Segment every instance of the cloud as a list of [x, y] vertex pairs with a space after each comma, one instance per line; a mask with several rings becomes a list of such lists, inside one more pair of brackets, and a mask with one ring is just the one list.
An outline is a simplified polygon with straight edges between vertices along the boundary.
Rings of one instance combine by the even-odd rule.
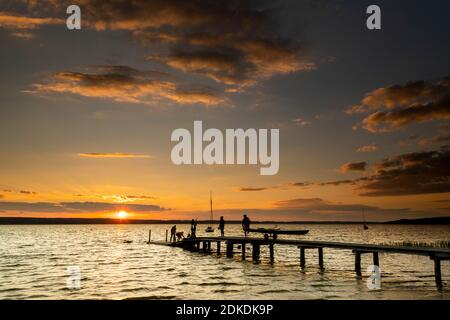
[[25, 39], [30, 39], [35, 36], [29, 31], [41, 28], [43, 26], [47, 25], [51, 25], [64, 24], [64, 20], [57, 18], [43, 18], [31, 17], [15, 15], [0, 11], [0, 27], [10, 31], [10, 35], [20, 38]]
[[81, 157], [94, 158], [151, 158], [151, 156], [149, 155], [140, 154], [120, 153], [80, 153], [77, 155]]
[[145, 213], [158, 212], [168, 210], [157, 205], [149, 204], [122, 204], [98, 202], [20, 202], [0, 202], [0, 210], [17, 212], [54, 213], [89, 213], [112, 212], [123, 210], [130, 212], [141, 213]]
[[[284, 75], [316, 68], [315, 63], [309, 58], [303, 41], [293, 39], [282, 34], [294, 31], [299, 34], [299, 30], [288, 30], [286, 23], [279, 18], [281, 6], [265, 1], [218, 0], [214, 1], [195, 0], [187, 1], [165, 0], [142, 1], [134, 0], [118, 0], [110, 2], [91, 0], [82, 0], [77, 3], [82, 9], [83, 27], [99, 31], [126, 31], [143, 46], [150, 47], [152, 52], [149, 58], [158, 60], [171, 68], [203, 76], [223, 85], [232, 87], [229, 91], [254, 85], [262, 80], [268, 79], [276, 75]], [[46, 15], [55, 17], [65, 10], [71, 1], [42, 0], [32, 2], [27, 11], [30, 16]]]
[[[96, 194], [92, 197], [98, 198], [103, 200], [112, 201], [116, 203], [125, 203], [144, 200], [152, 200], [156, 199], [156, 197], [143, 195], [129, 195], [111, 194], [113, 195], [107, 194]], [[83, 197], [85, 196], [83, 195], [77, 195]]]
[[311, 185], [313, 183], [309, 182], [295, 182], [290, 184], [293, 186], [296, 187], [306, 187]]
[[292, 122], [297, 126], [305, 126], [309, 124], [310, 123], [302, 118], [295, 118], [297, 119], [293, 119]]
[[195, 89], [188, 90], [183, 88], [174, 82], [167, 80], [171, 77], [168, 74], [152, 70], [140, 71], [127, 66], [123, 66], [106, 65], [104, 66], [96, 66], [89, 68], [94, 70], [90, 73], [84, 72], [58, 72], [52, 74], [50, 80], [45, 83], [40, 83], [34, 84], [31, 93], [69, 93], [94, 98], [102, 98], [109, 99], [119, 102], [148, 104], [152, 104], [163, 99], [183, 104], [191, 104], [216, 105], [225, 101], [208, 88], [203, 86]]
[[446, 125], [441, 125], [438, 130], [436, 134], [433, 137], [429, 138], [424, 138], [419, 140], [419, 145], [424, 146], [432, 145], [437, 144], [446, 144], [450, 143], [450, 127], [447, 123]]
[[362, 209], [371, 210], [377, 209], [377, 207], [368, 206], [364, 205], [356, 204], [345, 204], [329, 202], [324, 200], [320, 198], [299, 198], [295, 199], [292, 199], [275, 202], [275, 207], [286, 209], [298, 209], [320, 211], [334, 211], [332, 212], [341, 211], [356, 211], [361, 212]]
[[345, 173], [349, 171], [364, 171], [366, 170], [367, 162], [363, 161], [362, 162], [348, 163], [343, 164], [339, 169], [342, 173]]
[[365, 152], [363, 153], [370, 152], [374, 152], [378, 150], [378, 147], [373, 143], [371, 144], [360, 147], [357, 150], [356, 148], [356, 152]]
[[21, 194], [32, 195], [36, 195], [37, 193], [33, 191], [24, 190], [20, 190], [19, 193]]
[[293, 183], [289, 183], [283, 184], [270, 186], [254, 187], [242, 187], [238, 188], [238, 191], [242, 191], [244, 192], [248, 191], [251, 192], [262, 191], [278, 189], [289, 189], [295, 187], [295, 188], [302, 187], [307, 187], [313, 184], [314, 183], [308, 182], [291, 182]]
[[0, 199], [4, 198], [5, 196], [2, 194], [0, 194]]
[[337, 186], [349, 184], [353, 184], [355, 183], [354, 180], [339, 180], [335, 181], [323, 182], [319, 183], [320, 186], [326, 186], [330, 185], [333, 186]]
[[445, 99], [439, 101], [421, 105], [415, 105], [402, 109], [386, 112], [378, 111], [363, 119], [362, 124], [363, 128], [370, 132], [387, 132], [392, 131], [416, 122], [425, 122], [435, 120], [441, 120], [450, 119], [450, 96]]
[[396, 130], [410, 124], [438, 120], [443, 120], [450, 119], [450, 77], [446, 77], [438, 80], [430, 81], [420, 81], [410, 82], [403, 85], [394, 85], [389, 87], [377, 89], [367, 94], [360, 104], [351, 107], [346, 110], [346, 113], [351, 114], [365, 113], [372, 111], [372, 113], [364, 118], [359, 126], [370, 132], [386, 132]]
[[365, 211], [370, 220], [385, 220], [413, 213], [409, 208], [389, 209], [361, 204], [348, 203], [350, 204], [329, 201], [319, 198], [297, 198], [295, 199], [291, 199], [279, 201], [274, 204], [275, 206], [274, 211], [279, 211], [295, 217], [302, 217], [311, 220], [349, 220], [358, 221], [362, 220], [362, 211]]
[[427, 151], [410, 153], [388, 158], [376, 164], [376, 170], [374, 174], [363, 179], [356, 180], [359, 184], [358, 189], [363, 196], [383, 196], [408, 195], [450, 192], [450, 150], [447, 148], [443, 148], [437, 151]]
[[418, 135], [411, 135], [404, 139], [403, 139], [396, 143], [396, 145], [401, 146], [409, 146], [416, 142], [418, 138], [419, 139], [420, 136]]
[[269, 187], [242, 187], [238, 190], [241, 191], [245, 191], [243, 192], [250, 191], [264, 191], [270, 189]]

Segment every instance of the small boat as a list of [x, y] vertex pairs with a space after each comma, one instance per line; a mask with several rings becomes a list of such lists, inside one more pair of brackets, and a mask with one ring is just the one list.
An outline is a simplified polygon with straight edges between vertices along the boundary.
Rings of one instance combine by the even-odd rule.
[[214, 228], [212, 226], [213, 222], [213, 218], [212, 201], [212, 194], [210, 190], [210, 226], [209, 224], [205, 230], [205, 232], [209, 233], [214, 232]]
[[270, 236], [274, 239], [276, 239], [278, 235], [303, 235], [307, 234], [310, 230], [284, 230], [277, 228], [259, 228], [253, 229], [251, 228], [247, 230], [250, 232], [261, 233], [263, 233], [265, 238], [268, 239]]

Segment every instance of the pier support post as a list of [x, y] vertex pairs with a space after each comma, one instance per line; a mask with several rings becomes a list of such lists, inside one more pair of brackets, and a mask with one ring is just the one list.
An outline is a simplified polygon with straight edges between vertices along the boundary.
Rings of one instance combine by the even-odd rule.
[[242, 260], [245, 260], [246, 258], [246, 244], [244, 241], [241, 245], [242, 249]]
[[221, 242], [219, 241], [217, 241], [217, 254], [220, 255], [221, 251]]
[[438, 289], [441, 289], [442, 287], [441, 267], [441, 261], [439, 257], [434, 257], [434, 263], [435, 279], [436, 285]]
[[149, 239], [148, 241], [150, 244], [151, 240], [151, 233], [152, 233], [150, 229], [149, 231]]
[[199, 253], [200, 250], [200, 241], [197, 241], [195, 244], [196, 248]]
[[227, 247], [226, 251], [227, 253], [227, 257], [232, 257], [233, 255], [233, 243], [230, 241], [227, 242]]
[[318, 252], [319, 264], [320, 270], [324, 270], [323, 255], [323, 248], [321, 247], [318, 248]]
[[168, 230], [166, 230], [165, 239], [166, 243], [168, 240]]
[[271, 262], [273, 263], [274, 261], [274, 246], [271, 242], [271, 244], [269, 244], [270, 261]]
[[357, 276], [361, 276], [361, 253], [359, 251], [355, 251], [355, 271], [357, 275]]
[[378, 252], [373, 252], [373, 264], [377, 266], [378, 268], [379, 266], [379, 256]]
[[302, 269], [304, 269], [306, 264], [305, 257], [305, 249], [304, 247], [300, 247], [300, 265]]
[[258, 243], [253, 243], [252, 254], [253, 260], [255, 261], [259, 260], [260, 254], [260, 244]]

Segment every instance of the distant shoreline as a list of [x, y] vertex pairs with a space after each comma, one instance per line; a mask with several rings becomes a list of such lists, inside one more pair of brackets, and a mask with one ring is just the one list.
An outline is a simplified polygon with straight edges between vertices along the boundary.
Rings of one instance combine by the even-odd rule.
[[[62, 225], [67, 224], [71, 225], [82, 224], [190, 224], [190, 220], [155, 220], [133, 219], [96, 218], [42, 218], [20, 217], [0, 217], [0, 225]], [[450, 216], [448, 217], [439, 217], [415, 219], [405, 219], [382, 222], [366, 222], [366, 224], [411, 224], [434, 225], [445, 225], [450, 224]], [[362, 221], [252, 221], [253, 224], [362, 224]], [[242, 221], [231, 220], [226, 222], [229, 224], [240, 224]], [[208, 224], [209, 220], [199, 220], [198, 224]], [[218, 221], [214, 221], [214, 223], [218, 223]]]

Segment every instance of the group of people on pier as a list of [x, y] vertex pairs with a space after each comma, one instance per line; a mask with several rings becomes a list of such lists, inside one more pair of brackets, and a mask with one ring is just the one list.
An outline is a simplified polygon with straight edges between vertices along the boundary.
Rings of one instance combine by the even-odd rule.
[[[175, 224], [171, 229], [171, 232], [170, 241], [173, 242], [179, 241], [183, 239], [196, 238], [197, 224], [197, 220], [192, 219], [191, 221], [190, 232], [187, 236], [187, 237], [184, 236], [184, 232], [177, 232], [177, 229]], [[250, 228], [250, 224], [251, 222], [247, 215], [243, 214], [242, 226], [244, 233], [246, 237], [249, 232]], [[225, 236], [225, 221], [223, 216], [221, 216], [219, 222], [218, 230], [220, 230], [222, 238], [223, 237]]]

